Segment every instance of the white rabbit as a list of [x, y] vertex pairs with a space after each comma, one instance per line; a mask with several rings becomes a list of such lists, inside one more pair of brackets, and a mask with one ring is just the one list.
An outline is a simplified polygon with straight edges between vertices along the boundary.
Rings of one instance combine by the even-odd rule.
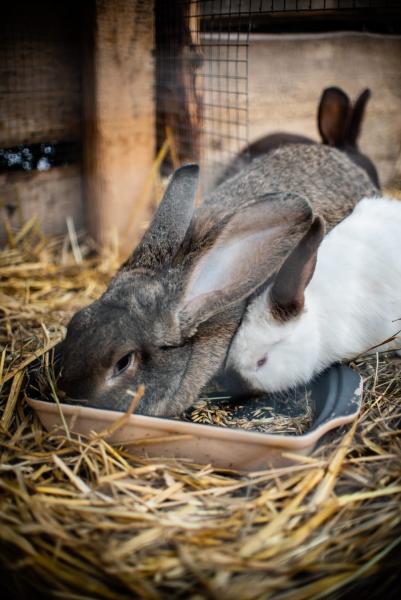
[[[227, 366], [237, 372], [256, 390], [275, 392], [308, 382], [313, 376], [335, 362], [354, 357], [398, 334], [401, 329], [401, 202], [390, 198], [377, 197], [363, 199], [349, 216], [324, 237], [324, 220], [316, 216], [309, 230], [285, 261], [269, 287], [251, 302], [231, 346]], [[400, 348], [401, 336], [394, 343], [383, 344], [380, 349]]]

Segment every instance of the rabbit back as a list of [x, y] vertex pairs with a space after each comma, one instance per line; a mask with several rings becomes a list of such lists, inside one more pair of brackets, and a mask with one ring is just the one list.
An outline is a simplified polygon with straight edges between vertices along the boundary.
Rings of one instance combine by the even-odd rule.
[[267, 156], [262, 156], [256, 159], [239, 173], [221, 184], [205, 200], [198, 212], [197, 219], [201, 220], [202, 212], [216, 219], [223, 218], [225, 214], [231, 214], [240, 208], [246, 206], [256, 198], [272, 192], [296, 193], [308, 199], [315, 213], [324, 217], [328, 231], [351, 212], [356, 203], [364, 197], [376, 194], [377, 189], [364, 170], [356, 165], [343, 153], [335, 149], [321, 145], [293, 144], [276, 149]]

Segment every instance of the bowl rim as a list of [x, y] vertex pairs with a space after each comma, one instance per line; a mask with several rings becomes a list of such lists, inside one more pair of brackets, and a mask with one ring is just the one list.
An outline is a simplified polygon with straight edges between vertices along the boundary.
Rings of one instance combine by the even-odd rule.
[[[349, 409], [353, 404], [353, 409], [344, 414], [337, 415], [324, 421], [303, 434], [295, 435], [249, 431], [239, 428], [231, 428], [218, 426], [136, 414], [131, 414], [122, 428], [135, 426], [142, 429], [163, 431], [167, 433], [190, 435], [194, 437], [212, 438], [230, 442], [251, 443], [261, 446], [300, 450], [307, 448], [315, 444], [327, 431], [352, 422], [357, 416], [360, 410], [362, 401], [363, 380], [359, 376], [359, 382], [354, 391], [353, 397], [349, 399]], [[111, 424], [125, 414], [121, 412], [85, 406], [60, 403], [58, 404], [46, 401], [33, 399], [26, 395], [27, 403], [39, 414], [56, 414], [61, 421], [59, 411], [68, 417], [76, 416], [81, 419], [89, 419], [95, 422], [107, 423]], [[94, 428], [89, 427], [87, 434]]]

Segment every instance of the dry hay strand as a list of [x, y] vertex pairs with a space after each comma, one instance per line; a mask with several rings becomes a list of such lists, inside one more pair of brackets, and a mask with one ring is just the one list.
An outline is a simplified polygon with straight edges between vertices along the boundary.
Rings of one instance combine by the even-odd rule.
[[386, 187], [383, 191], [383, 195], [388, 196], [401, 200], [401, 180], [397, 182], [395, 182], [392, 186]]
[[399, 562], [401, 546], [401, 398], [400, 361], [388, 356], [376, 354], [355, 364], [365, 379], [364, 407], [355, 425], [329, 434], [310, 457], [294, 457], [294, 466], [245, 474], [198, 465], [185, 460], [145, 459], [128, 453], [124, 448], [108, 444], [106, 435], [73, 437], [62, 428], [48, 434], [24, 401], [27, 367], [34, 358], [58, 340], [71, 313], [97, 296], [116, 267], [116, 256], [94, 256], [90, 246], [80, 242], [82, 263], [77, 265], [63, 240], [45, 239], [33, 229], [10, 235], [9, 245], [0, 253], [1, 341], [3, 349], [0, 355], [1, 414], [0, 545], [3, 597], [36, 597], [116, 599], [147, 598], [210, 598], [300, 600], [347, 597], [360, 591], [364, 598], [390, 597], [400, 589]]

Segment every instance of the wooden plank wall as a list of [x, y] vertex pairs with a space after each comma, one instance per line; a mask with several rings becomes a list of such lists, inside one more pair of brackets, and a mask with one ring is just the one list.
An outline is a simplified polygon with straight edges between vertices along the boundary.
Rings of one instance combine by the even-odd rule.
[[341, 87], [354, 99], [366, 86], [372, 90], [372, 96], [368, 104], [359, 147], [376, 163], [383, 185], [390, 184], [399, 174], [401, 153], [401, 36], [343, 32], [327, 34], [256, 35], [250, 37], [249, 58], [249, 132], [251, 141], [269, 133], [280, 131], [293, 132], [319, 139], [316, 116], [318, 103], [323, 88], [333, 85]]
[[81, 88], [80, 51], [81, 31], [74, 14], [79, 19], [80, 14], [75, 3], [60, 2], [56, 3], [46, 0], [31, 2], [16, 0], [7, 10], [0, 22], [0, 119], [0, 146], [13, 146], [19, 144], [58, 140], [79, 139], [81, 131]]
[[[262, 33], [249, 35], [248, 64], [237, 64], [235, 59], [224, 67], [232, 86], [238, 76], [247, 68], [248, 78], [248, 115], [249, 143], [270, 134], [282, 131], [304, 135], [319, 140], [317, 125], [317, 109], [322, 90], [329, 86], [340, 86], [353, 100], [366, 86], [372, 90], [372, 96], [368, 104], [360, 140], [360, 149], [375, 161], [383, 186], [401, 188], [401, 35], [341, 31], [336, 32], [275, 34]], [[230, 148], [224, 125], [221, 121], [214, 126], [212, 135], [204, 137], [207, 165], [212, 165], [209, 185], [213, 185], [218, 175], [216, 165], [223, 171], [219, 164], [226, 158], [224, 151]], [[233, 137], [233, 146], [241, 136], [237, 133], [244, 129], [238, 111], [244, 110], [244, 102], [234, 94], [226, 95], [223, 88], [222, 92], [205, 94], [205, 102], [211, 104], [227, 103], [226, 118], [230, 123], [230, 133]], [[217, 44], [219, 33], [211, 33], [205, 38], [209, 45]], [[211, 89], [218, 89], [219, 80], [209, 79]], [[206, 47], [205, 54], [205, 68], [214, 73], [208, 63], [208, 52]], [[235, 52], [235, 38], [232, 47], [228, 44], [226, 52]], [[214, 70], [219, 73], [220, 65], [218, 61]]]
[[[16, 0], [4, 7], [0, 23], [0, 148], [15, 147], [22, 144], [62, 141], [79, 141], [81, 137], [81, 32], [79, 4], [75, 1], [67, 2]], [[82, 187], [81, 163], [63, 167], [53, 168], [47, 172], [33, 171], [10, 171], [0, 174], [0, 207], [7, 205], [6, 213], [10, 218], [12, 223], [17, 224], [17, 211], [13, 214], [12, 207], [19, 206], [26, 219], [37, 213], [44, 231], [50, 233], [61, 233], [65, 231], [65, 219], [67, 215], [73, 217], [77, 228], [83, 226]]]
[[99, 242], [106, 243], [115, 231], [131, 247], [141, 234], [144, 216], [148, 216], [150, 189], [146, 184], [154, 156], [155, 147], [154, 70], [153, 62], [154, 34], [153, 2], [148, 0], [92, 0], [82, 5], [76, 0], [67, 2], [15, 0], [0, 23], [0, 148], [40, 142], [65, 141], [83, 141], [83, 162], [42, 172], [7, 172], [0, 175], [0, 200], [7, 215], [12, 215], [12, 207], [18, 204], [27, 219], [33, 214], [39, 215], [45, 233], [64, 233], [66, 216], [72, 216], [77, 228], [85, 225]]

